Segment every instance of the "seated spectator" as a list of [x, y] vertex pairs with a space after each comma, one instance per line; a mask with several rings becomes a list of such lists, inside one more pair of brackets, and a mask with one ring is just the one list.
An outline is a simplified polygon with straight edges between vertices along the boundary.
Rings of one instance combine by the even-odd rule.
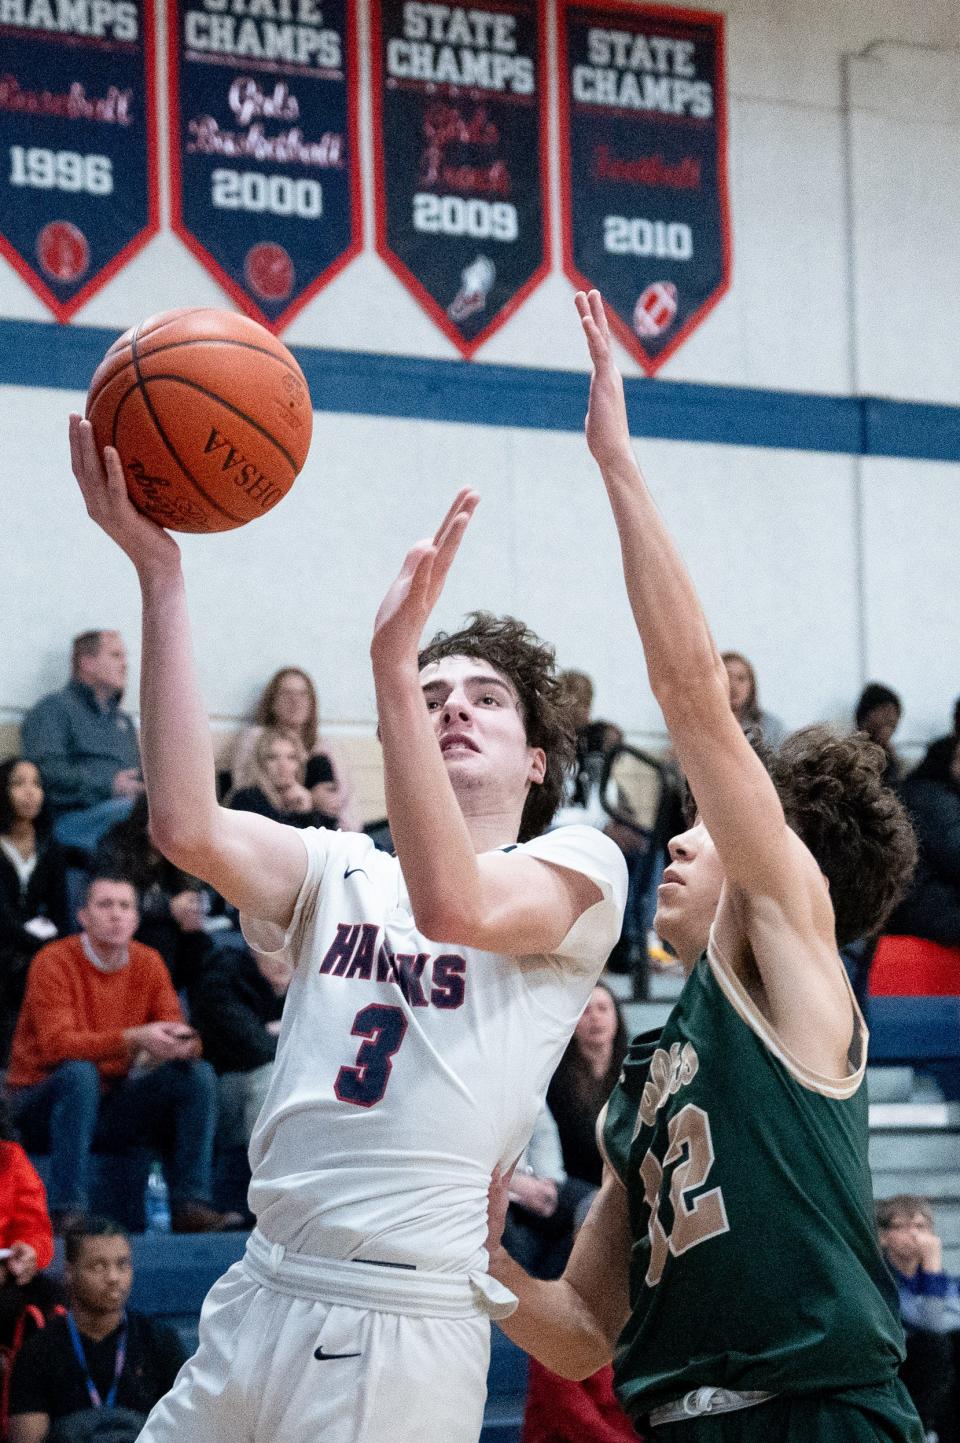
[[216, 1080], [210, 1064], [200, 1060], [200, 1038], [185, 1023], [167, 968], [158, 953], [132, 940], [139, 918], [134, 884], [123, 878], [93, 877], [78, 919], [84, 932], [46, 944], [34, 957], [14, 1037], [7, 1079], [13, 1117], [28, 1149], [50, 1152], [49, 1192], [52, 1214], [61, 1231], [66, 1231], [87, 1208], [90, 1151], [120, 1152], [152, 1145], [162, 1157], [170, 1195], [174, 1231], [209, 1231], [240, 1224], [240, 1218], [218, 1213], [209, 1206], [216, 1113]]
[[576, 754], [560, 807], [552, 822], [553, 827], [575, 823], [585, 823], [605, 830], [610, 820], [599, 801], [599, 787], [605, 760], [610, 751], [623, 742], [623, 732], [615, 724], [591, 718], [594, 690], [592, 679], [582, 671], [568, 670], [561, 673], [559, 679], [563, 694], [570, 699], [570, 718], [576, 732]]
[[883, 779], [886, 785], [895, 787], [903, 774], [903, 767], [900, 759], [892, 744], [892, 738], [901, 720], [902, 706], [899, 696], [884, 684], [870, 681], [865, 687], [856, 705], [855, 714], [856, 729], [864, 732], [887, 753], [887, 764]]
[[559, 678], [576, 734], [575, 758], [567, 779], [561, 803], [550, 824], [552, 828], [579, 823], [593, 826], [604, 831], [622, 850], [628, 867], [629, 889], [621, 935], [606, 964], [611, 971], [631, 972], [636, 964], [646, 968], [646, 936], [652, 909], [649, 905], [648, 879], [654, 861], [647, 838], [638, 831], [613, 820], [604, 808], [601, 796], [601, 782], [609, 754], [624, 741], [623, 732], [615, 723], [591, 718], [594, 692], [592, 679], [582, 671], [568, 670], [561, 673]]
[[741, 653], [734, 651], [724, 651], [721, 658], [726, 668], [729, 684], [731, 707], [744, 732], [756, 734], [772, 750], [778, 749], [786, 735], [786, 729], [782, 721], [774, 714], [764, 711], [760, 706], [756, 676], [753, 666]]
[[42, 1274], [54, 1257], [53, 1234], [43, 1184], [26, 1153], [16, 1140], [6, 1100], [0, 1097], [0, 1263], [0, 1370], [8, 1362], [23, 1336], [28, 1314], [41, 1322], [55, 1306], [60, 1294], [57, 1285]]
[[113, 1443], [134, 1443], [152, 1407], [169, 1390], [186, 1356], [177, 1334], [170, 1328], [126, 1307], [133, 1280], [130, 1240], [119, 1224], [93, 1217], [67, 1234], [65, 1276], [68, 1310], [25, 1342], [13, 1366], [10, 1390], [9, 1443], [65, 1443], [95, 1437], [109, 1437]]
[[582, 1381], [574, 1381], [558, 1376], [531, 1357], [529, 1361], [527, 1395], [520, 1443], [632, 1443], [637, 1443], [638, 1433], [616, 1400], [613, 1389], [613, 1367], [608, 1365]]
[[247, 1146], [269, 1086], [277, 1047], [284, 1001], [293, 973], [293, 965], [284, 954], [267, 954], [231, 946], [217, 948], [190, 992], [191, 1015], [202, 1042], [204, 1054], [219, 1075], [220, 1113], [218, 1140], [222, 1146]]
[[23, 998], [28, 966], [35, 952], [48, 941], [69, 930], [64, 849], [51, 839], [49, 814], [38, 769], [32, 762], [15, 758], [0, 764], [0, 1010], [0, 1066], [6, 1065], [13, 1029]]
[[109, 630], [85, 632], [73, 641], [71, 679], [65, 689], [42, 698], [27, 714], [22, 725], [23, 753], [39, 767], [55, 821], [57, 838], [64, 843], [90, 852], [106, 828], [128, 813], [133, 800], [143, 791], [138, 740], [132, 718], [121, 708], [127, 669], [125, 646], [118, 632]]
[[333, 744], [321, 736], [316, 688], [308, 674], [299, 668], [285, 667], [278, 671], [268, 683], [256, 708], [254, 725], [246, 727], [239, 737], [232, 764], [232, 785], [235, 790], [259, 785], [259, 769], [256, 757], [257, 742], [265, 727], [295, 733], [303, 744], [306, 760], [303, 783], [312, 795], [312, 809], [333, 819], [328, 825], [351, 831], [361, 831], [362, 822], [353, 797], [348, 773]]
[[626, 1029], [617, 999], [605, 984], [597, 983], [548, 1088], [547, 1103], [559, 1129], [564, 1165], [568, 1177], [579, 1179], [597, 1189], [601, 1181], [603, 1164], [596, 1140], [597, 1119], [618, 1078], [628, 1044]]
[[297, 734], [266, 728], [261, 731], [255, 742], [251, 785], [234, 790], [228, 798], [228, 805], [233, 809], [257, 813], [296, 827], [335, 827], [338, 819], [332, 814], [316, 809], [313, 793], [304, 783], [307, 760], [305, 749]]
[[957, 745], [960, 741], [960, 696], [954, 704], [952, 732], [936, 739], [930, 744], [922, 761], [912, 775], [920, 775], [940, 780], [946, 779], [949, 774]]
[[155, 847], [150, 836], [148, 803], [145, 795], [137, 799], [129, 816], [112, 827], [100, 841], [93, 861], [92, 872], [127, 877], [135, 884], [140, 900], [140, 920], [135, 939], [159, 952], [169, 968], [176, 990], [187, 989], [198, 976], [210, 952], [209, 918], [216, 913], [228, 929], [231, 925], [225, 914], [225, 904], [213, 891], [173, 866]]
[[897, 1286], [901, 1315], [907, 1339], [907, 1358], [901, 1373], [926, 1430], [936, 1439], [955, 1413], [955, 1350], [960, 1321], [960, 1293], [957, 1279], [943, 1273], [943, 1245], [935, 1230], [932, 1209], [923, 1197], [901, 1194], [876, 1203], [879, 1243]]
[[900, 787], [900, 794], [916, 831], [919, 847], [918, 863], [910, 888], [886, 925], [885, 931], [919, 937], [948, 946], [960, 946], [960, 742], [955, 742], [947, 773], [942, 780], [930, 775], [925, 761]]

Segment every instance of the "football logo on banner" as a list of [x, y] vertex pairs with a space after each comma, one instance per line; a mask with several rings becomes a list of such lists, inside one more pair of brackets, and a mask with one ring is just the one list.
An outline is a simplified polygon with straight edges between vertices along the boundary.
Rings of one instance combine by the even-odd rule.
[[7, 0], [0, 15], [0, 251], [61, 323], [67, 320], [141, 248], [158, 228], [154, 107], [153, 0], [106, 0], [94, 5], [56, 5], [47, 0]]
[[355, 20], [353, 0], [265, 0], [228, 6], [224, 0], [169, 0], [171, 200], [173, 228], [242, 310], [277, 333], [359, 250], [361, 245]]
[[559, 16], [560, 155], [564, 269], [575, 285], [602, 290], [616, 334], [650, 375], [672, 354], [727, 290], [732, 272], [726, 173], [726, 119], [722, 15], [614, 0], [561, 0]]
[[543, 0], [496, 0], [468, 7], [408, 0], [372, 0], [374, 131], [378, 252], [463, 355], [469, 357], [511, 315], [546, 274], [549, 262], [546, 231], [548, 158], [547, 152]]

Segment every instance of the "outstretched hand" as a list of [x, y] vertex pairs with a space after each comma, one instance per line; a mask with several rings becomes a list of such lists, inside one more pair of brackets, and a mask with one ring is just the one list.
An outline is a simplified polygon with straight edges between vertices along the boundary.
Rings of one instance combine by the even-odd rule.
[[179, 548], [174, 540], [154, 522], [137, 511], [129, 497], [118, 452], [112, 447], [106, 447], [101, 458], [91, 423], [76, 414], [70, 414], [69, 433], [72, 468], [91, 519], [126, 553], [140, 572], [154, 564], [168, 565], [179, 557]]
[[398, 576], [389, 589], [377, 613], [370, 652], [376, 665], [415, 662], [420, 641], [426, 623], [437, 602], [467, 526], [479, 501], [479, 494], [465, 487], [458, 494], [432, 540], [419, 541], [408, 553]]
[[609, 327], [601, 295], [596, 289], [588, 293], [576, 292], [575, 302], [587, 342], [593, 369], [585, 430], [589, 449], [601, 469], [632, 455], [622, 378], [614, 362]]

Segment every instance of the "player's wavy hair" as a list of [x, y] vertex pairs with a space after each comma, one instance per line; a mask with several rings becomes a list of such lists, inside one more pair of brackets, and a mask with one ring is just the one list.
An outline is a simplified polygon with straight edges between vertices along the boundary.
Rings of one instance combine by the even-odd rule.
[[573, 706], [557, 672], [554, 649], [538, 637], [516, 618], [479, 611], [470, 613], [467, 626], [453, 633], [438, 632], [419, 654], [420, 669], [449, 656], [467, 656], [487, 662], [510, 680], [519, 697], [528, 746], [543, 748], [547, 760], [543, 782], [531, 785], [521, 818], [519, 841], [525, 841], [539, 835], [548, 827], [558, 806], [575, 754]]
[[839, 946], [876, 933], [909, 887], [917, 859], [917, 842], [908, 816], [898, 797], [883, 781], [888, 754], [863, 733], [842, 736], [826, 725], [813, 725], [790, 734], [775, 754], [757, 748], [777, 787], [788, 822], [810, 850], [829, 883]]

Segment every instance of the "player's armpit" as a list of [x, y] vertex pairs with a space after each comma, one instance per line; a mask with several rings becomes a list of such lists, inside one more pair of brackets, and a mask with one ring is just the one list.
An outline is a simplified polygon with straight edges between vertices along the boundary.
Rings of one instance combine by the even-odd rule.
[[306, 844], [298, 829], [257, 814], [217, 807], [209, 837], [195, 850], [172, 847], [166, 854], [175, 865], [206, 882], [243, 913], [285, 929], [289, 925], [307, 870]]
[[571, 1258], [561, 1279], [549, 1282], [532, 1278], [501, 1250], [491, 1262], [491, 1273], [519, 1298], [518, 1310], [499, 1324], [509, 1338], [549, 1369], [563, 1377], [578, 1380], [586, 1378], [611, 1361], [615, 1345], [629, 1315], [628, 1269], [630, 1252], [630, 1231], [626, 1191], [608, 1168], [599, 1193], [576, 1240]]
[[733, 1005], [748, 1013], [755, 1004], [793, 1058], [805, 1068], [823, 1077], [841, 1081], [850, 1076], [850, 1051], [855, 1025], [851, 993], [836, 946], [833, 914], [826, 884], [799, 838], [793, 836], [798, 870], [811, 873], [809, 893], [795, 898], [791, 916], [777, 899], [762, 895], [750, 895], [729, 888], [714, 927], [713, 949], [726, 971], [745, 937], [763, 991], [760, 997], [747, 976], [734, 983]]
[[443, 916], [431, 920], [437, 931], [427, 931], [436, 940], [456, 942], [464, 946], [516, 956], [555, 951], [581, 914], [603, 898], [599, 886], [584, 873], [542, 861], [518, 851], [508, 852], [494, 851], [478, 856], [478, 884], [473, 896], [451, 896], [444, 904]]

